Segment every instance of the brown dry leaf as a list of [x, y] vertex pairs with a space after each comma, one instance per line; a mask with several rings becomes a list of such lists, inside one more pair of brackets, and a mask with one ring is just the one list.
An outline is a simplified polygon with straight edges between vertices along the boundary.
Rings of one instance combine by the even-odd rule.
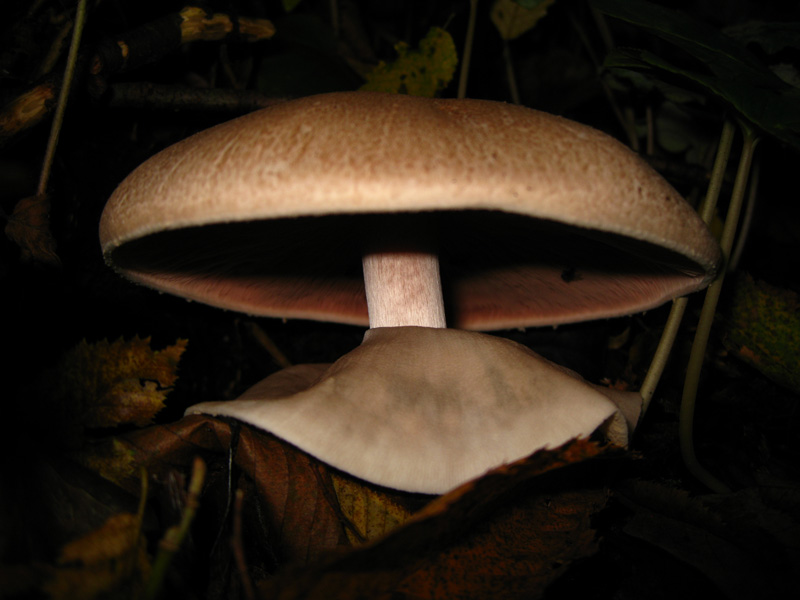
[[47, 194], [39, 196], [33, 196], [21, 199], [16, 205], [5, 229], [8, 238], [18, 244], [21, 249], [21, 257], [23, 261], [32, 261], [54, 266], [60, 266], [60, 260], [56, 253], [56, 243], [50, 230], [50, 198]]
[[[137, 464], [145, 467], [155, 479], [164, 480], [170, 469], [188, 470], [194, 457], [200, 453], [207, 462], [210, 482], [201, 501], [214, 490], [207, 489], [216, 481], [225, 489], [227, 484], [229, 451], [233, 452], [232, 461], [237, 473], [241, 472], [254, 492], [245, 499], [249, 507], [255, 507], [259, 522], [244, 526], [245, 530], [256, 532], [265, 531], [266, 539], [257, 540], [262, 550], [271, 549], [279, 564], [292, 563], [306, 564], [317, 560], [328, 551], [348, 545], [330, 479], [318, 461], [269, 434], [247, 427], [204, 416], [190, 416], [172, 424], [156, 426], [132, 432], [121, 438], [125, 445], [133, 450]], [[139, 484], [134, 476], [123, 483], [134, 494]], [[219, 493], [224, 496], [228, 491], [223, 488]]]
[[546, 589], [575, 559], [589, 556], [596, 551], [595, 533], [590, 524], [591, 517], [605, 505], [607, 495], [601, 486], [593, 488], [576, 487], [575, 481], [587, 482], [591, 477], [578, 464], [610, 451], [588, 441], [573, 441], [558, 449], [540, 451], [529, 458], [495, 470], [434, 500], [397, 530], [374, 542], [310, 568], [287, 569], [281, 576], [266, 582], [262, 588], [262, 598], [348, 600], [359, 598], [520, 598], [539, 598]]
[[153, 351], [149, 346], [150, 338], [135, 338], [129, 341], [120, 340], [110, 343], [104, 340], [94, 344], [83, 341], [63, 357], [58, 366], [58, 396], [63, 404], [66, 420], [89, 428], [112, 427], [124, 424], [148, 425], [164, 405], [164, 400], [177, 379], [177, 364], [186, 346], [186, 340], [181, 340], [161, 351]]
[[[615, 456], [618, 451], [587, 441], [574, 441], [557, 450], [539, 452], [528, 459], [504, 466], [443, 496], [438, 497], [376, 489], [370, 498], [378, 504], [396, 505], [413, 514], [404, 524], [377, 539], [354, 546], [346, 535], [347, 507], [340, 506], [332, 478], [350, 479], [273, 436], [241, 424], [195, 414], [176, 423], [131, 432], [122, 439], [135, 453], [136, 461], [160, 481], [172, 469], [185, 470], [198, 453], [208, 464], [209, 479], [201, 501], [208, 515], [212, 506], [226, 505], [228, 476], [234, 474], [233, 485], [246, 491], [241, 540], [233, 540], [247, 558], [247, 568], [256, 582], [261, 582], [263, 598], [317, 598], [334, 599], [406, 597], [497, 598], [537, 597], [577, 559], [596, 552], [596, 534], [589, 521], [605, 505], [607, 494], [596, 478], [604, 476], [596, 458]], [[219, 549], [211, 562], [221, 573], [235, 570], [232, 558]], [[218, 522], [195, 525], [216, 531], [225, 526]], [[124, 483], [133, 492], [137, 482], [132, 477]], [[229, 519], [221, 509], [215, 519]], [[229, 453], [234, 470], [228, 468]]]
[[141, 534], [141, 524], [137, 515], [122, 513], [108, 519], [102, 527], [65, 545], [62, 549], [53, 577], [43, 587], [47, 594], [54, 599], [67, 599], [71, 600], [92, 599], [112, 592], [125, 590], [134, 598], [136, 589], [141, 589], [149, 574], [150, 561], [146, 551], [146, 540]]

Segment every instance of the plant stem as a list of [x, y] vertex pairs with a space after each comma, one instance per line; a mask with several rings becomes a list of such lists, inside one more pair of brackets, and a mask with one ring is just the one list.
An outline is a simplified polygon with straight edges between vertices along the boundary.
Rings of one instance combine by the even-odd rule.
[[[646, 412], [667, 362], [681, 323], [688, 301], [686, 297], [675, 299], [657, 348], [650, 366], [640, 389], [643, 400], [642, 418]], [[707, 225], [711, 222], [722, 185], [730, 152], [735, 129], [732, 122], [726, 121], [723, 126], [717, 153], [705, 199], [698, 210], [700, 216]]]
[[195, 457], [185, 505], [180, 524], [168, 529], [159, 544], [159, 549], [143, 594], [144, 600], [153, 600], [157, 598], [171, 561], [187, 534], [199, 504], [199, 498], [205, 478], [206, 468], [205, 464], [199, 457]]
[[506, 76], [509, 89], [509, 93], [513, 103], [518, 105], [521, 104], [521, 100], [515, 74], [512, 59], [510, 46], [507, 39], [503, 38], [503, 56], [506, 68]]
[[468, 26], [465, 40], [465, 44], [462, 59], [457, 98], [462, 99], [466, 97], [468, 75], [474, 37], [477, 11], [477, 0], [470, 0], [470, 8]]
[[649, 368], [641, 387], [640, 392], [643, 401], [640, 419], [644, 417], [667, 363], [684, 314], [688, 300], [685, 296], [674, 300], [671, 310]]
[[[705, 469], [699, 462], [695, 454], [693, 440], [693, 419], [701, 371], [713, 321], [725, 276], [725, 268], [707, 290], [690, 355], [681, 403], [680, 414], [679, 436], [681, 452], [686, 467], [700, 482], [716, 493], [725, 493], [731, 491], [728, 487]], [[720, 243], [724, 260], [727, 261], [731, 250], [747, 185], [747, 181], [757, 140], [752, 131], [745, 127], [743, 146], [728, 212], [726, 218]], [[714, 208], [704, 207], [710, 214]]]
[[78, 51], [87, 14], [87, 0], [80, 0], [77, 7], [72, 38], [68, 54], [66, 67], [46, 149], [39, 181], [37, 188], [37, 196], [43, 196], [46, 192], [55, 152], [64, 116], [77, 61]]

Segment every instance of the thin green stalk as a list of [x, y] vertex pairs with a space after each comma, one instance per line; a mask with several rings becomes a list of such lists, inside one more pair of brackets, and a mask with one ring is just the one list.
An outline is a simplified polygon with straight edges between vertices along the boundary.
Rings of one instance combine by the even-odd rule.
[[[682, 457], [687, 468], [699, 481], [716, 493], [725, 493], [731, 491], [728, 487], [704, 468], [698, 461], [694, 450], [693, 435], [693, 421], [700, 376], [716, 309], [723, 285], [725, 273], [725, 269], [708, 288], [702, 309], [690, 355], [680, 409], [679, 439]], [[746, 127], [742, 151], [730, 203], [726, 217], [720, 244], [724, 261], [729, 257], [735, 236], [757, 139]]]
[[708, 225], [711, 223], [722, 186], [731, 150], [733, 138], [735, 133], [735, 124], [730, 121], [726, 121], [723, 126], [717, 154], [713, 168], [707, 194], [703, 201], [699, 207], [698, 212], [702, 220]]
[[470, 8], [468, 25], [462, 59], [459, 82], [457, 98], [462, 99], [466, 97], [467, 83], [473, 43], [477, 12], [477, 0], [470, 0]]
[[688, 300], [687, 297], [680, 297], [674, 301], [658, 345], [645, 378], [640, 389], [640, 393], [643, 401], [641, 415], [642, 419], [648, 409], [656, 388], [665, 368], [677, 335]]
[[[646, 412], [665, 368], [681, 323], [685, 310], [688, 301], [686, 297], [675, 299], [657, 348], [650, 366], [640, 389], [640, 393], [643, 399], [642, 418]], [[702, 219], [707, 225], [711, 222], [722, 185], [735, 131], [735, 125], [731, 122], [726, 120], [722, 131], [708, 189], [705, 198], [698, 211]]]
[[143, 596], [144, 600], [154, 600], [158, 596], [171, 561], [187, 534], [199, 504], [199, 498], [205, 478], [206, 468], [205, 464], [200, 457], [195, 457], [185, 505], [180, 524], [168, 529], [159, 544], [159, 549], [146, 585]]
[[74, 75], [77, 61], [78, 51], [87, 14], [87, 0], [80, 0], [77, 7], [72, 38], [68, 54], [66, 67], [46, 149], [39, 181], [37, 188], [37, 196], [43, 196], [46, 192], [55, 152], [65, 112], [71, 85]]

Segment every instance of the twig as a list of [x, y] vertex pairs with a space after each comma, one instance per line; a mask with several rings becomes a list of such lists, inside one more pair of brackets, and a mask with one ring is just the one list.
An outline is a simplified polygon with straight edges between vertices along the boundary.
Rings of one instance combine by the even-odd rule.
[[46, 192], [55, 152], [65, 112], [71, 85], [74, 76], [79, 47], [86, 18], [87, 10], [87, 0], [80, 0], [77, 7], [72, 38], [68, 55], [66, 67], [52, 124], [39, 181], [37, 188], [37, 196], [43, 196]]
[[477, 10], [477, 0], [470, 0], [470, 7], [469, 18], [461, 66], [458, 90], [457, 98], [462, 99], [466, 97], [467, 83], [475, 29]]
[[254, 91], [216, 88], [196, 88], [185, 86], [156, 84], [148, 82], [133, 82], [131, 83], [118, 83], [110, 86], [110, 97], [108, 103], [109, 107], [139, 108], [175, 110], [196, 110], [245, 113], [284, 102], [284, 98], [273, 98]]
[[255, 589], [248, 573], [246, 559], [242, 542], [242, 513], [244, 493], [242, 489], [237, 489], [235, 495], [233, 521], [233, 531], [231, 541], [231, 547], [237, 570], [239, 574], [243, 590], [243, 594], [246, 600], [255, 600], [256, 596]]
[[256, 323], [246, 320], [243, 324], [260, 345], [266, 349], [270, 355], [280, 367], [285, 368], [293, 364], [289, 360], [267, 334]]

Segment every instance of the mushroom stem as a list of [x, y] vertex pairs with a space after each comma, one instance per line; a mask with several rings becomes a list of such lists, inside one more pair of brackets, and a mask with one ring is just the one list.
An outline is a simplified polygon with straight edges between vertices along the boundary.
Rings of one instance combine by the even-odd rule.
[[431, 249], [428, 219], [419, 215], [401, 218], [402, 223], [386, 227], [387, 221], [377, 220], [369, 243], [362, 257], [364, 280], [368, 309], [370, 328], [412, 326], [446, 328], [446, 323], [440, 274], [438, 254]]
[[446, 327], [439, 271], [439, 263], [437, 254], [418, 252], [379, 252], [363, 255], [364, 282], [366, 290], [370, 328], [383, 327], [416, 326], [438, 328]]

